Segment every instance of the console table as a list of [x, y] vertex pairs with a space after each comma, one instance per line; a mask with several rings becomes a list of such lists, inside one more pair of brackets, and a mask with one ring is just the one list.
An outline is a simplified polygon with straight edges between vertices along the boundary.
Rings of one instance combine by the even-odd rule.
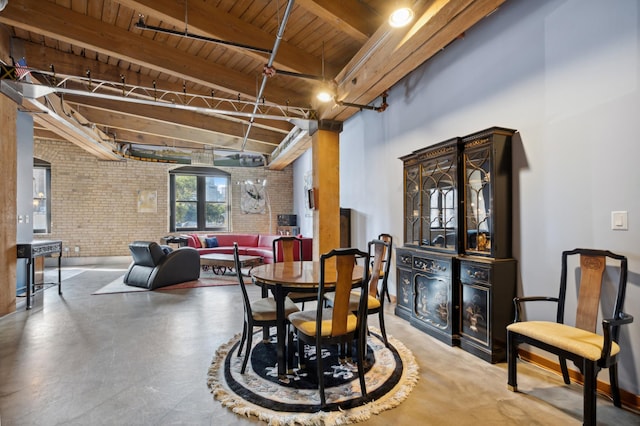
[[22, 258], [27, 259], [26, 271], [27, 289], [27, 298], [26, 309], [31, 309], [32, 305], [32, 298], [35, 291], [35, 265], [34, 258], [44, 256], [49, 256], [58, 253], [58, 293], [62, 295], [61, 286], [61, 270], [62, 248], [62, 241], [54, 240], [34, 240], [27, 243], [17, 243], [17, 258]]

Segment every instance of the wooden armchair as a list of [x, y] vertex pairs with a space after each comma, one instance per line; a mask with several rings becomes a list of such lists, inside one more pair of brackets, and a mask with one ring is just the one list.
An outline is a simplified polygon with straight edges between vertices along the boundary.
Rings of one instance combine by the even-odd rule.
[[[516, 321], [507, 327], [508, 388], [517, 392], [517, 352], [519, 344], [524, 343], [540, 348], [558, 356], [564, 382], [569, 385], [570, 381], [566, 360], [572, 360], [584, 377], [583, 421], [585, 425], [596, 425], [596, 380], [598, 372], [603, 368], [609, 368], [611, 390], [614, 405], [620, 408], [621, 404], [617, 374], [617, 356], [620, 350], [618, 343], [620, 325], [631, 323], [634, 317], [622, 312], [624, 302], [627, 277], [627, 260], [625, 256], [615, 254], [609, 251], [588, 249], [576, 249], [562, 253], [562, 268], [559, 297], [518, 297], [514, 299], [516, 311]], [[596, 329], [598, 313], [601, 303], [602, 286], [607, 260], [616, 262], [618, 266], [618, 280], [615, 301], [612, 313], [602, 321], [602, 333], [597, 335]], [[568, 261], [575, 256], [580, 258], [580, 274], [575, 325], [564, 324], [564, 316], [567, 287]], [[557, 313], [556, 322], [540, 321], [519, 321], [521, 302], [544, 301], [557, 303]]]

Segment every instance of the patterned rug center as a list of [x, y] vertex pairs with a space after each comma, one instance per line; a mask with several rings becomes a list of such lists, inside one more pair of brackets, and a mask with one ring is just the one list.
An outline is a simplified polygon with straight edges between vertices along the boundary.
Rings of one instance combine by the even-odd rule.
[[[317, 389], [318, 385], [317, 370], [317, 360], [316, 347], [304, 344], [304, 356], [305, 364], [303, 368], [294, 367], [285, 380], [278, 379], [276, 357], [277, 348], [275, 340], [268, 343], [260, 342], [254, 348], [251, 354], [250, 363], [253, 372], [264, 379], [286, 387], [297, 389]], [[349, 357], [340, 357], [336, 346], [329, 348], [322, 348], [321, 352], [325, 386], [330, 387], [343, 385], [352, 381], [358, 381], [358, 373], [356, 360]], [[375, 353], [368, 345], [365, 361], [365, 375], [375, 363]], [[355, 355], [355, 348], [352, 348], [351, 354]], [[294, 358], [298, 359], [297, 351]]]

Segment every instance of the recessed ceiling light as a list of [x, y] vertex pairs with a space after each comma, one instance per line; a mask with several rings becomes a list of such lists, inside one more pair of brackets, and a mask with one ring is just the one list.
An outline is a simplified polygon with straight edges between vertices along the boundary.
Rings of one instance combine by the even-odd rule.
[[407, 7], [403, 7], [396, 10], [390, 15], [389, 19], [389, 23], [392, 27], [397, 28], [402, 27], [408, 25], [412, 21], [414, 14], [411, 8]]
[[325, 103], [331, 101], [333, 98], [333, 94], [325, 90], [321, 90], [323, 91], [318, 92], [316, 98], [321, 102]]

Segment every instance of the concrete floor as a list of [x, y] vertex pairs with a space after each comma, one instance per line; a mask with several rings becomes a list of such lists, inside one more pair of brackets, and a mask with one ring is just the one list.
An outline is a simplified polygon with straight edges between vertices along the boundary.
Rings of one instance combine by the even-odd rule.
[[[214, 400], [206, 385], [207, 371], [217, 347], [241, 331], [242, 313], [240, 292], [237, 286], [199, 288], [182, 290], [98, 295], [91, 294], [124, 273], [127, 264], [65, 268], [62, 297], [52, 288], [45, 290], [43, 304], [27, 312], [21, 305], [17, 311], [0, 319], [0, 422], [2, 426], [31, 425], [245, 425], [261, 423], [234, 414]], [[566, 387], [559, 376], [521, 362], [519, 366], [519, 394], [506, 389], [506, 364], [491, 365], [457, 348], [449, 347], [413, 328], [405, 321], [394, 316], [391, 305], [386, 316], [388, 333], [403, 342], [415, 355], [420, 367], [420, 380], [406, 401], [396, 408], [382, 413], [361, 424], [366, 425], [580, 425], [582, 417], [582, 387], [574, 384]], [[598, 423], [604, 425], [640, 425], [640, 416], [628, 410], [615, 408], [607, 398], [601, 397], [598, 404]], [[259, 297], [258, 289], [250, 286], [253, 297]]]

